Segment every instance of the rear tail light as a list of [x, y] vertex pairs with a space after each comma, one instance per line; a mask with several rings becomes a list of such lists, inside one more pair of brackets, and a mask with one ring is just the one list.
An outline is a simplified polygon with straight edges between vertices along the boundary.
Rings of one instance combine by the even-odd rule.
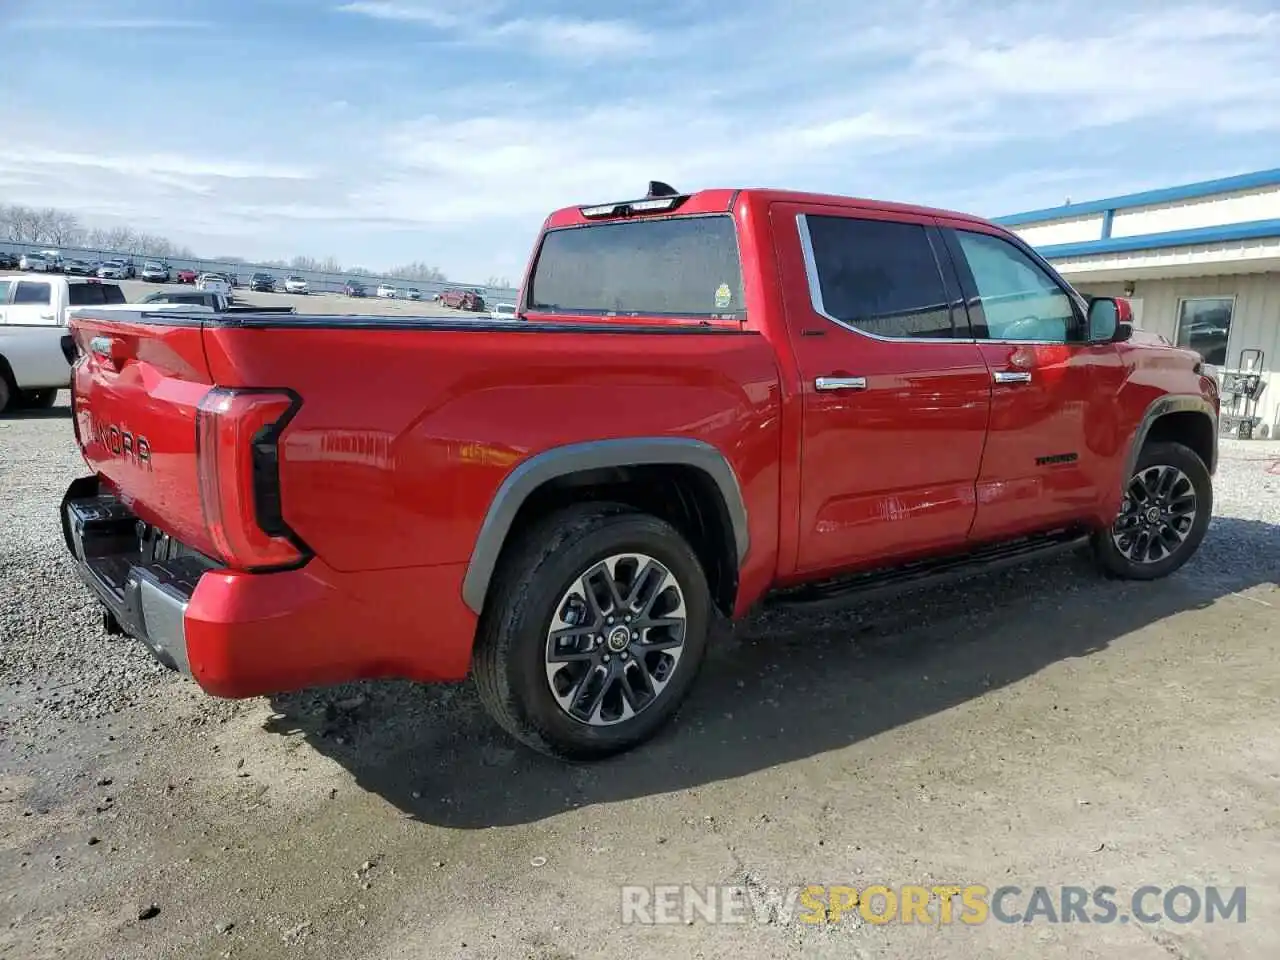
[[278, 438], [302, 402], [292, 391], [213, 388], [201, 402], [197, 416], [197, 467], [204, 520], [213, 542], [222, 559], [233, 568], [250, 571], [292, 568], [306, 562], [311, 553], [284, 522], [281, 499]]

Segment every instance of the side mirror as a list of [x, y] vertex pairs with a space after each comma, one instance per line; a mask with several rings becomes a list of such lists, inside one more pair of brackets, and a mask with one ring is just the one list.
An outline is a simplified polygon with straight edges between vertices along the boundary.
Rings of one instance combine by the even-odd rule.
[[1133, 334], [1132, 308], [1128, 300], [1123, 298], [1100, 297], [1090, 300], [1088, 315], [1089, 341], [1094, 343], [1121, 342], [1129, 340]]

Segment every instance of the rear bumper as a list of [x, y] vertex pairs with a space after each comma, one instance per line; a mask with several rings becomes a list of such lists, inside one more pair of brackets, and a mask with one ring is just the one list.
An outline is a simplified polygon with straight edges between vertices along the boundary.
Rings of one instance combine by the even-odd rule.
[[108, 495], [99, 495], [94, 477], [74, 482], [63, 500], [61, 512], [64, 539], [75, 561], [77, 573], [115, 620], [111, 625], [142, 642], [162, 664], [191, 676], [186, 635], [186, 613], [197, 583], [209, 564], [193, 556], [168, 557], [168, 545], [160, 559], [154, 545], [149, 547], [137, 520], [119, 500]]
[[160, 662], [193, 678], [209, 694], [234, 699], [363, 679], [397, 677], [426, 682], [463, 680], [469, 668], [477, 618], [460, 598], [466, 563], [350, 573], [333, 570], [316, 557], [298, 570], [252, 574], [230, 570], [194, 553], [139, 520], [115, 497], [100, 490], [96, 476], [75, 480], [65, 494], [61, 509], [64, 536], [78, 573], [123, 632], [141, 641]]

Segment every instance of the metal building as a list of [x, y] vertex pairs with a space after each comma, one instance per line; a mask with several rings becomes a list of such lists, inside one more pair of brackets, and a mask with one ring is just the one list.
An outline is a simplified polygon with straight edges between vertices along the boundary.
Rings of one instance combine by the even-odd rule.
[[1198, 351], [1222, 372], [1238, 372], [1242, 355], [1246, 366], [1264, 354], [1263, 389], [1254, 410], [1261, 424], [1254, 434], [1276, 437], [1280, 421], [1280, 378], [1274, 373], [1280, 362], [1280, 168], [995, 218], [1034, 246], [1083, 294], [1130, 297], [1138, 326]]

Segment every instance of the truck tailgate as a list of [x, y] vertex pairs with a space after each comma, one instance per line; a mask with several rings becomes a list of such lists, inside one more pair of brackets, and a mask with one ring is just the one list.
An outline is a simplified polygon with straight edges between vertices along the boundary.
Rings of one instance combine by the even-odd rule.
[[71, 333], [81, 354], [72, 375], [72, 403], [76, 436], [91, 469], [139, 517], [195, 549], [208, 553], [213, 548], [203, 519], [196, 459], [196, 417], [198, 406], [212, 386], [203, 343], [202, 323], [198, 316], [125, 315], [122, 311], [104, 311], [98, 317], [86, 310], [70, 320]]

